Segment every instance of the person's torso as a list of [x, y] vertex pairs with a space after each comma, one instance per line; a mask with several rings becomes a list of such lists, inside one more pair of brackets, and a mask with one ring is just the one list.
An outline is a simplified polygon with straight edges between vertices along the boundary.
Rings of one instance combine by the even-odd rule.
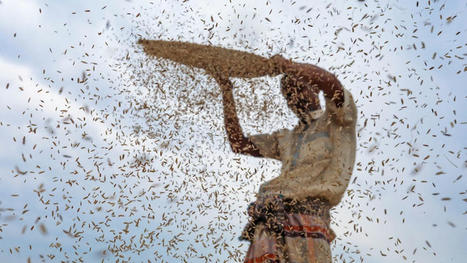
[[[282, 164], [281, 175], [263, 184], [260, 189], [260, 194], [283, 194], [289, 197], [298, 197], [303, 198], [309, 196], [323, 197], [333, 203], [338, 202], [346, 188], [351, 175], [355, 160], [356, 138], [354, 126], [345, 127], [341, 127], [331, 122], [328, 115], [324, 114], [321, 117], [307, 127], [303, 126], [299, 126], [279, 136], [278, 143]], [[335, 167], [342, 167], [342, 169], [336, 171]]]
[[330, 163], [333, 150], [333, 145], [331, 141], [330, 134], [329, 125], [327, 125], [324, 118], [320, 118], [312, 123], [307, 125], [297, 127], [279, 138], [279, 150], [281, 153], [281, 159], [282, 163], [281, 176], [292, 178], [300, 175], [298, 174], [305, 167], [309, 168], [309, 173], [318, 174]]

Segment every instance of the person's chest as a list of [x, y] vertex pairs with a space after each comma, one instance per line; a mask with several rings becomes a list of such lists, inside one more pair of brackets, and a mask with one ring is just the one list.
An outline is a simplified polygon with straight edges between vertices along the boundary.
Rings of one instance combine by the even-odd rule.
[[279, 140], [279, 149], [281, 153], [281, 158], [283, 165], [283, 170], [287, 170], [289, 171], [301, 166], [308, 165], [306, 166], [313, 165], [323, 164], [331, 159], [334, 148], [331, 138], [331, 131], [328, 125], [323, 121], [315, 121], [317, 122], [304, 127], [299, 127], [291, 131]]

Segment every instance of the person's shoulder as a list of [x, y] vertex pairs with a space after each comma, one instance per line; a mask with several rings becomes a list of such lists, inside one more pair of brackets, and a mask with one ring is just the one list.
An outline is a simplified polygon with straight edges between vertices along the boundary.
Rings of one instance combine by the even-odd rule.
[[290, 136], [293, 132], [294, 131], [286, 128], [282, 128], [275, 131], [271, 134], [274, 138], [276, 142], [280, 145], [282, 145], [288, 141], [289, 141], [291, 137]]
[[344, 95], [344, 106], [347, 102], [347, 105], [355, 105], [355, 102], [351, 92], [347, 89], [345, 87], [341, 88], [343, 89]]
[[344, 99], [343, 103], [341, 107], [339, 107], [329, 98], [325, 97], [326, 105], [326, 110], [336, 110], [339, 108], [345, 108], [356, 104], [353, 98], [352, 94], [347, 88], [343, 87], [341, 88], [344, 95]]
[[326, 98], [326, 114], [329, 118], [331, 120], [338, 124], [348, 126], [356, 123], [357, 117], [357, 110], [355, 102], [351, 93], [349, 90], [343, 87], [342, 89], [344, 93], [344, 100], [343, 104], [339, 107], [333, 102], [329, 99]]

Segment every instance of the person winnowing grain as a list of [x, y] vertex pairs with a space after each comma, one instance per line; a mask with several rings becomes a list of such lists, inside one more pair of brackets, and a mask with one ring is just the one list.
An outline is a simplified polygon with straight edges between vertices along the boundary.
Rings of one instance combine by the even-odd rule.
[[[287, 106], [299, 117], [299, 123], [292, 130], [284, 129], [272, 133], [245, 137], [238, 119], [232, 91], [232, 84], [228, 77], [218, 73], [212, 75], [221, 87], [224, 106], [224, 121], [231, 148], [236, 153], [265, 158], [272, 158], [282, 162], [281, 175], [261, 185], [255, 201], [248, 206], [249, 222], [244, 229], [240, 238], [251, 242], [244, 262], [308, 262], [319, 263], [332, 262], [330, 244], [336, 236], [330, 227], [330, 209], [339, 203], [349, 183], [355, 161], [356, 145], [356, 131], [357, 109], [350, 92], [346, 90], [335, 76], [327, 71], [311, 64], [296, 63], [277, 55], [271, 58], [276, 74], [283, 74], [280, 83], [281, 92], [287, 101]], [[323, 91], [326, 103], [326, 109], [322, 111], [318, 94]]]

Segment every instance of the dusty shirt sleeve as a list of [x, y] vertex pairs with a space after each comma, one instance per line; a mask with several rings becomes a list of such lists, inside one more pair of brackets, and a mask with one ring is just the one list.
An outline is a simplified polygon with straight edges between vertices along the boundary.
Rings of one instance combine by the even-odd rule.
[[326, 104], [326, 110], [331, 116], [334, 121], [338, 124], [344, 126], [355, 124], [357, 117], [357, 109], [353, 98], [351, 93], [347, 89], [343, 88], [344, 94], [344, 102], [341, 107], [337, 107], [335, 103], [331, 99], [325, 98]]
[[258, 147], [260, 152], [263, 157], [270, 158], [278, 160], [281, 160], [281, 157], [279, 143], [280, 137], [284, 134], [286, 130], [280, 130], [269, 134], [262, 134], [250, 136], [249, 139]]

